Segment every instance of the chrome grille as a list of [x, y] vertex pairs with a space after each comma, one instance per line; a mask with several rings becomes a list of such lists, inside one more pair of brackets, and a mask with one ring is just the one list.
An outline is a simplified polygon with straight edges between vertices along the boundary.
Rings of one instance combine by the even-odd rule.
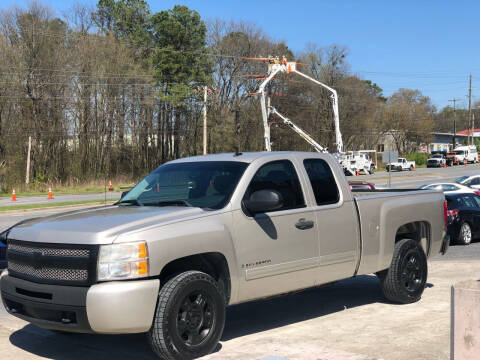
[[90, 245], [78, 245], [28, 242], [8, 239], [7, 248], [7, 266], [9, 271], [9, 275], [31, 281], [40, 283], [87, 286], [93, 284], [96, 280], [96, 267], [98, 250], [98, 246]]

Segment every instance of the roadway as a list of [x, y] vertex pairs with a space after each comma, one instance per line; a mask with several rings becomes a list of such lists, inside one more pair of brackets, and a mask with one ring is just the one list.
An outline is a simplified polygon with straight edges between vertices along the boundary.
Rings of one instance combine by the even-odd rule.
[[463, 166], [455, 166], [444, 168], [419, 168], [415, 171], [387, 172], [377, 172], [371, 175], [350, 176], [346, 178], [350, 181], [359, 180], [363, 180], [375, 183], [378, 186], [388, 186], [389, 177], [391, 177], [391, 186], [399, 188], [417, 188], [421, 185], [429, 183], [440, 182], [452, 182], [457, 178], [464, 175], [469, 175], [480, 174], [480, 163]]

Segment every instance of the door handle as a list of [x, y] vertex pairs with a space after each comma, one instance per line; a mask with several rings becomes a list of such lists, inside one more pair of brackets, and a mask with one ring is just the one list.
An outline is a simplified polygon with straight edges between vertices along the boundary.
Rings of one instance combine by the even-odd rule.
[[298, 221], [295, 225], [295, 227], [301, 230], [305, 230], [308, 229], [313, 228], [314, 224], [314, 222], [310, 220], [308, 220], [308, 221], [303, 218], [302, 218], [298, 220]]

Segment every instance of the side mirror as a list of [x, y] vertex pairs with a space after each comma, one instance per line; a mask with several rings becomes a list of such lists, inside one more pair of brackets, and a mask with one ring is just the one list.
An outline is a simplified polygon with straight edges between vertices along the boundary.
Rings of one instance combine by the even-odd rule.
[[124, 197], [129, 191], [123, 191], [121, 194], [121, 198], [119, 199], [123, 199]]
[[279, 209], [283, 206], [283, 198], [281, 194], [277, 191], [273, 190], [259, 190], [251, 194], [249, 198], [244, 200], [243, 204], [247, 211], [252, 214], [261, 213], [267, 212]]

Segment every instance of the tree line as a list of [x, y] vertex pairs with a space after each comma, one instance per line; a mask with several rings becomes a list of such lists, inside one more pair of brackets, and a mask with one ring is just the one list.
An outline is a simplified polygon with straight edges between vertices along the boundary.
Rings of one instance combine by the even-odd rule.
[[[208, 153], [263, 150], [263, 131], [258, 97], [252, 96], [267, 70], [266, 63], [244, 59], [276, 55], [303, 63], [301, 71], [336, 89], [339, 95], [340, 124], [346, 150], [374, 149], [385, 134], [393, 132], [397, 148], [402, 152], [411, 150], [411, 144], [425, 143], [438, 122], [446, 127], [429, 98], [417, 90], [400, 89], [387, 99], [380, 86], [353, 73], [348, 64], [348, 48], [336, 45], [322, 46], [312, 43], [299, 53], [292, 52], [285, 42], [275, 40], [255, 24], [214, 19], [206, 21], [199, 13], [185, 6], [178, 6], [153, 14], [145, 0], [99, 0], [94, 9], [78, 3], [62, 16], [36, 1], [24, 8], [12, 8], [0, 12], [0, 180], [3, 189], [23, 183], [25, 179], [28, 137], [32, 139], [30, 182], [80, 182], [92, 179], [122, 175], [135, 180], [163, 163], [174, 158], [202, 154], [202, 123], [203, 89], [208, 86]], [[330, 149], [335, 149], [332, 107], [329, 93], [294, 76], [282, 74], [276, 77], [269, 91], [274, 106]], [[279, 124], [272, 129], [273, 150], [312, 150], [303, 140]]]

